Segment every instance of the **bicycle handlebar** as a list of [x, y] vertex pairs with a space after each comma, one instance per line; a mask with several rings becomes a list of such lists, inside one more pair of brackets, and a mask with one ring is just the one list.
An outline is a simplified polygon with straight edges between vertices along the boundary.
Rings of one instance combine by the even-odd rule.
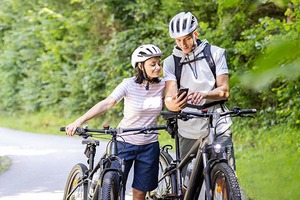
[[[118, 134], [122, 133], [129, 132], [137, 131], [137, 133], [146, 133], [150, 131], [159, 130], [166, 130], [167, 126], [165, 125], [158, 125], [154, 126], [149, 126], [133, 128], [109, 128], [109, 127], [101, 129], [97, 129], [81, 128], [76, 128], [76, 134], [81, 135], [85, 135], [88, 133], [97, 133], [114, 134]], [[65, 127], [61, 127], [60, 130], [60, 131], [64, 131], [66, 130]]]
[[[162, 111], [161, 113], [164, 119], [176, 118], [181, 119], [188, 119], [196, 117], [205, 118], [209, 118], [216, 114], [216, 112], [207, 112], [207, 110], [202, 110], [202, 112], [198, 112], [182, 111], [177, 112], [169, 111]], [[242, 117], [246, 116], [243, 114], [252, 114], [257, 112], [257, 110], [255, 109], [241, 109], [237, 107], [235, 107], [231, 110], [219, 113], [220, 117], [228, 115], [234, 116], [238, 116]]]

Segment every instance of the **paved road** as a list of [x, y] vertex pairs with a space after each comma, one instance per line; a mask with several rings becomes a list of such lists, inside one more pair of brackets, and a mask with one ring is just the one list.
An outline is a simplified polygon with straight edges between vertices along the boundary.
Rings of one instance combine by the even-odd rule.
[[[84, 145], [81, 145], [81, 138], [71, 138], [64, 136], [53, 136], [49, 135], [28, 133], [4, 128], [0, 128], [0, 156], [7, 155], [12, 161], [12, 166], [5, 172], [0, 175], [0, 200], [62, 200], [63, 191], [68, 174], [73, 166], [79, 162], [86, 163], [86, 159], [83, 153], [84, 149]], [[102, 141], [103, 146], [97, 149], [97, 154], [101, 156], [105, 146]], [[126, 199], [131, 199], [130, 188], [128, 188]]]
[[[1, 174], [0, 175], [0, 200], [62, 200], [63, 195], [63, 191], [67, 177], [72, 167], [77, 163], [86, 163], [86, 158], [83, 153], [84, 149], [84, 145], [81, 145], [81, 139], [74, 137], [70, 138], [66, 136], [55, 136], [40, 134], [36, 134], [24, 132], [3, 128], [0, 127], [0, 156], [7, 155], [12, 161], [12, 165], [9, 170]], [[131, 179], [129, 178], [127, 186], [127, 191], [126, 200], [132, 199], [131, 191], [130, 187], [131, 183]], [[101, 141], [101, 144], [96, 153], [100, 156], [104, 150], [106, 143]], [[202, 193], [199, 199], [204, 199], [204, 194]], [[242, 199], [246, 199], [243, 195]]]

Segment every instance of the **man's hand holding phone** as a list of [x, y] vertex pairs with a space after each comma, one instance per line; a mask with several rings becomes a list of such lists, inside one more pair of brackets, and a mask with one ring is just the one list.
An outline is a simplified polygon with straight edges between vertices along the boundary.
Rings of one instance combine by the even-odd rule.
[[179, 99], [182, 100], [186, 98], [188, 94], [189, 89], [187, 88], [180, 88], [177, 95], [177, 98], [181, 98]]
[[167, 96], [165, 100], [168, 105], [168, 109], [172, 111], [177, 111], [181, 110], [185, 107], [187, 103], [188, 93], [189, 89], [187, 88], [180, 88], [175, 96]]

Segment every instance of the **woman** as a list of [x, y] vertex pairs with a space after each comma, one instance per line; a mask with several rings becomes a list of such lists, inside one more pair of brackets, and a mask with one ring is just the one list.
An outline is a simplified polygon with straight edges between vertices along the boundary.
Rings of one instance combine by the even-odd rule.
[[[85, 122], [93, 118], [106, 112], [124, 98], [124, 116], [118, 126], [124, 128], [130, 128], [147, 126], [152, 125], [156, 125], [158, 116], [162, 108], [162, 100], [164, 92], [165, 82], [160, 78], [161, 68], [160, 64], [162, 52], [157, 46], [150, 44], [139, 46], [133, 53], [131, 59], [132, 66], [137, 69], [137, 74], [133, 77], [124, 79], [107, 98], [99, 102], [83, 115], [66, 127], [66, 131], [69, 136], [74, 135], [76, 128], [81, 126]], [[119, 152], [119, 157], [124, 158], [126, 162], [125, 172], [126, 178], [134, 161], [134, 177], [132, 186], [133, 198], [135, 200], [145, 199], [146, 192], [153, 190], [157, 187], [158, 168], [159, 156], [159, 146], [157, 134], [138, 134], [134, 135], [120, 135], [118, 147], [123, 150]]]

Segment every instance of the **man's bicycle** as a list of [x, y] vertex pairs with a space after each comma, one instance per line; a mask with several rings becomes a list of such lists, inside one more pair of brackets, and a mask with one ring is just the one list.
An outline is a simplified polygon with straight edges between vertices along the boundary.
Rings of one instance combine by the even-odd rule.
[[[120, 134], [124, 135], [124, 133], [128, 132], [128, 134], [158, 134], [155, 130], [165, 130], [167, 126], [151, 126], [135, 128], [128, 128], [124, 129], [120, 128], [110, 128], [106, 126], [102, 129], [90, 129], [86, 127], [76, 129], [76, 134], [83, 137], [82, 144], [86, 145], [84, 153], [88, 159], [88, 168], [85, 164], [81, 163], [76, 164], [72, 169], [67, 180], [64, 192], [64, 200], [125, 200], [126, 180], [124, 173], [125, 167], [125, 160], [118, 157], [117, 138]], [[99, 140], [94, 139], [93, 137], [97, 136], [107, 134], [111, 135], [111, 139], [107, 145], [106, 151], [98, 163], [94, 166], [94, 160], [96, 153], [96, 147], [99, 146]], [[65, 131], [65, 127], [63, 127], [59, 130]]]
[[[242, 110], [236, 107], [231, 110], [220, 113], [212, 112], [207, 112], [207, 110], [203, 110], [199, 112], [180, 112], [162, 111], [162, 115], [165, 120], [167, 120], [167, 131], [174, 137], [175, 141], [176, 158], [174, 160], [168, 152], [172, 147], [171, 145], [167, 145], [161, 148], [160, 157], [160, 166], [159, 181], [157, 189], [147, 193], [147, 199], [152, 200], [158, 200], [163, 199], [167, 200], [172, 199], [183, 200], [198, 200], [203, 184], [205, 191], [205, 199], [210, 200], [220, 200], [224, 199], [241, 200], [241, 193], [238, 181], [235, 172], [228, 164], [226, 147], [217, 141], [216, 129], [222, 117], [228, 116], [235, 117], [254, 117], [250, 114], [256, 113], [256, 109], [244, 109]], [[180, 159], [179, 142], [177, 131], [177, 119], [186, 120], [192, 119], [193, 118], [204, 118], [208, 120], [208, 129], [207, 134], [203, 137], [199, 138], [184, 158]], [[191, 174], [186, 176], [184, 180], [182, 177], [182, 170], [188, 163], [194, 163]], [[183, 181], [187, 184], [186, 191], [183, 190]]]

